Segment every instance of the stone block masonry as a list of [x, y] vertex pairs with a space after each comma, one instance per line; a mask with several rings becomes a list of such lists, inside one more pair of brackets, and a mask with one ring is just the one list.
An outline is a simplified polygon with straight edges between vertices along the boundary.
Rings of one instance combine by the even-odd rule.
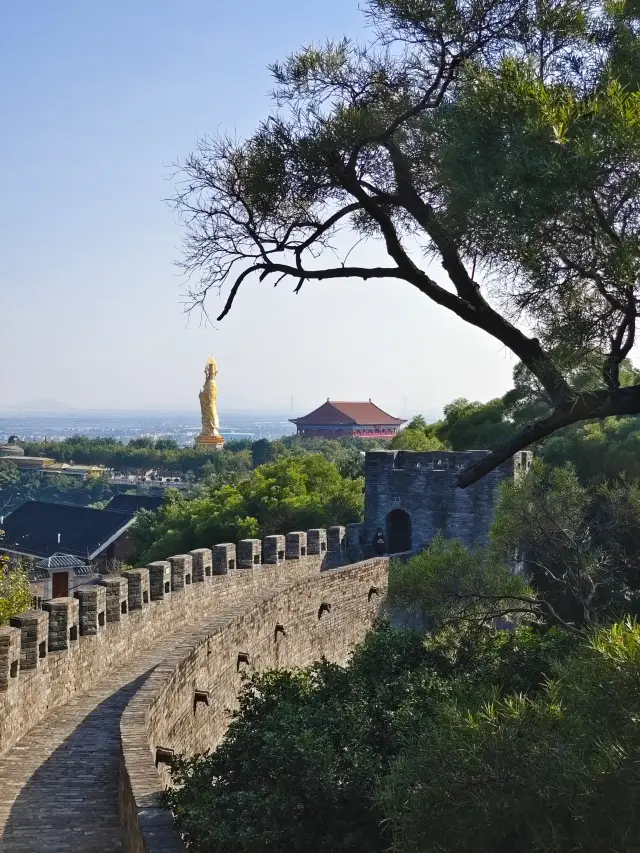
[[38, 670], [43, 667], [47, 656], [48, 628], [48, 613], [41, 611], [28, 611], [23, 614], [10, 619], [10, 626], [20, 629], [20, 670], [24, 672], [28, 670]]
[[170, 597], [171, 593], [171, 575], [172, 567], [170, 561], [157, 561], [149, 564], [148, 568], [150, 581], [150, 597], [152, 601], [162, 601]]
[[210, 549], [202, 548], [190, 552], [192, 560], [192, 578], [194, 583], [204, 582], [206, 578], [211, 576], [212, 572], [212, 553]]
[[123, 576], [128, 580], [128, 611], [131, 612], [144, 609], [149, 603], [150, 598], [149, 579], [149, 572], [147, 568], [141, 569], [130, 570], [123, 572]]
[[190, 554], [184, 554], [168, 558], [171, 565], [171, 585], [172, 591], [179, 591], [191, 584], [192, 570], [192, 558]]
[[237, 568], [245, 570], [252, 569], [256, 566], [260, 565], [262, 561], [262, 542], [258, 539], [246, 539], [240, 541], [237, 546]]
[[81, 636], [92, 636], [101, 633], [106, 624], [106, 588], [101, 585], [84, 585], [76, 589], [74, 594], [79, 602], [79, 612], [80, 632]]
[[[387, 587], [388, 558], [379, 558], [305, 577], [294, 583], [270, 585], [194, 629], [153, 673], [130, 702], [121, 719], [121, 813], [128, 853], [184, 853], [184, 847], [168, 814], [159, 804], [159, 796], [170, 779], [166, 765], [157, 762], [158, 750], [191, 756], [217, 747], [224, 735], [237, 702], [242, 672], [265, 668], [305, 666], [323, 657], [344, 665], [354, 647], [374, 624]], [[318, 611], [321, 602], [331, 603], [331, 611], [319, 620]], [[372, 586], [379, 591], [379, 596], [369, 596]], [[206, 702], [196, 703], [196, 694], [206, 698]]]
[[116, 576], [112, 577], [106, 577], [101, 580], [101, 585], [105, 587], [106, 593], [106, 622], [118, 622], [125, 617], [128, 611], [128, 582], [126, 578], [121, 576]]
[[263, 540], [262, 549], [262, 562], [266, 564], [277, 564], [285, 561], [286, 549], [286, 538], [282, 535], [272, 535], [267, 537]]
[[[251, 570], [237, 570], [233, 544], [201, 550], [203, 575], [194, 574], [192, 583], [159, 599], [150, 598], [149, 580], [154, 567], [130, 571], [108, 583], [81, 588], [78, 598], [50, 601], [49, 612], [32, 611], [15, 618], [13, 626], [0, 629], [0, 755], [0, 853], [31, 853], [48, 849], [66, 853], [80, 849], [93, 853], [127, 850], [167, 853], [175, 839], [170, 816], [137, 798], [145, 783], [163, 784], [154, 763], [156, 750], [163, 747], [186, 753], [218, 742], [227, 724], [226, 710], [234, 705], [242, 671], [265, 667], [305, 664], [322, 655], [341, 662], [374, 619], [381, 598], [368, 596], [371, 585], [383, 590], [387, 572], [385, 559], [333, 571], [326, 567], [347, 559], [346, 551], [326, 552], [326, 531], [313, 531], [320, 554], [302, 554], [306, 533], [298, 531], [276, 543], [284, 546], [286, 560], [271, 564], [251, 563]], [[132, 753], [123, 741], [120, 794], [124, 835], [120, 831], [117, 764], [119, 711], [144, 682], [156, 697], [148, 721], [156, 732], [144, 745]], [[163, 683], [171, 676], [171, 688], [158, 692], [158, 681], [148, 682], [150, 672]], [[166, 584], [172, 561], [167, 560], [158, 575]], [[317, 618], [322, 602], [331, 602], [330, 611]], [[73, 624], [85, 627], [74, 640]], [[47, 648], [57, 642], [68, 646], [57, 651]], [[217, 553], [219, 570], [225, 574], [213, 574]], [[205, 573], [211, 552], [211, 575]], [[136, 767], [142, 768], [142, 778], [136, 776]]]
[[[126, 571], [122, 576], [105, 578], [99, 585], [86, 585], [73, 591], [79, 612], [77, 620], [79, 639], [73, 640], [73, 615], [69, 621], [68, 648], [49, 656], [50, 629], [57, 643], [64, 636], [46, 611], [29, 611], [11, 620], [11, 629], [0, 629], [0, 756], [9, 749], [44, 716], [143, 650], [149, 648], [192, 621], [253, 594], [254, 590], [287, 579], [292, 582], [300, 577], [347, 561], [346, 551], [330, 559], [320, 543], [326, 542], [326, 531], [316, 530], [306, 533], [318, 543], [318, 553], [294, 558], [293, 553], [283, 563], [268, 565], [253, 562], [261, 553], [261, 540], [250, 540], [248, 554], [252, 571], [238, 571], [236, 563], [236, 544], [228, 543], [201, 550], [203, 578], [175, 591], [166, 590], [176, 566], [186, 567], [195, 555], [179, 555], [146, 568]], [[163, 598], [151, 598], [150, 577], [155, 577], [154, 595], [159, 593], [162, 582]], [[63, 603], [49, 608], [57, 611], [76, 606]], [[206, 574], [210, 552], [212, 575]], [[297, 541], [303, 541], [306, 535], [296, 532]]]
[[69, 650], [72, 642], [78, 641], [79, 617], [79, 603], [76, 598], [64, 597], [43, 603], [43, 610], [49, 613], [49, 639], [48, 648], [49, 652]]
[[310, 555], [319, 555], [325, 553], [327, 549], [327, 531], [323, 529], [310, 529], [307, 534], [307, 553]]
[[225, 575], [234, 571], [236, 567], [236, 547], [234, 543], [224, 543], [213, 546], [212, 555], [212, 571], [213, 575]]
[[370, 546], [378, 527], [384, 531], [390, 553], [420, 550], [428, 545], [439, 531], [449, 538], [458, 538], [468, 547], [486, 547], [500, 484], [508, 479], [514, 479], [531, 466], [531, 452], [521, 452], [468, 488], [460, 489], [456, 483], [461, 470], [484, 457], [487, 450], [458, 452], [369, 451], [365, 459], [365, 511], [364, 538], [365, 546]]
[[17, 676], [19, 675], [20, 655], [20, 638], [21, 634], [19, 628], [9, 627], [0, 627], [0, 691], [7, 691], [12, 683], [18, 685]]

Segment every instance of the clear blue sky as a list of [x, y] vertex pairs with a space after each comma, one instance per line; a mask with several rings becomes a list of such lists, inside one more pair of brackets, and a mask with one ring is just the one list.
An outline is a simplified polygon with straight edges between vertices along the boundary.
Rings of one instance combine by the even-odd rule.
[[219, 0], [5, 0], [0, 6], [0, 89], [2, 189], [0, 224], [2, 355], [0, 408], [36, 398], [53, 398], [81, 408], [195, 408], [204, 364], [211, 351], [218, 358], [221, 408], [288, 408], [291, 395], [298, 410], [313, 406], [326, 399], [368, 399], [399, 413], [406, 397], [410, 411], [432, 411], [459, 395], [482, 400], [503, 392], [509, 384], [512, 360], [495, 341], [448, 315], [405, 284], [356, 282], [310, 285], [298, 296], [250, 282], [227, 319], [213, 329], [182, 313], [179, 275], [171, 263], [179, 257], [180, 229], [163, 199], [172, 193], [171, 164], [191, 150], [199, 137], [223, 129], [247, 135], [270, 109], [268, 64], [308, 42], [344, 35], [364, 35], [356, 0], [279, 0], [224, 3]]

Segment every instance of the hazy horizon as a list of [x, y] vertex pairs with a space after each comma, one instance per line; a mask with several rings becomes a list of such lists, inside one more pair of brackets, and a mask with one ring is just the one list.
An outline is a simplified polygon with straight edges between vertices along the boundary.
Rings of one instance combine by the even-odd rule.
[[[202, 0], [144, 0], [97, 5], [68, 0], [62, 5], [38, 1], [4, 5], [0, 65], [6, 82], [1, 96], [5, 130], [0, 145], [5, 167], [0, 237], [3, 266], [3, 333], [4, 369], [0, 374], [0, 410], [45, 397], [82, 410], [191, 410], [196, 408], [205, 362], [212, 352], [219, 362], [219, 404], [222, 411], [289, 411], [291, 395], [297, 412], [311, 411], [327, 399], [370, 399], [391, 413], [438, 411], [456, 397], [484, 400], [503, 394], [509, 386], [514, 360], [496, 341], [437, 306], [405, 283], [360, 281], [305, 285], [300, 294], [247, 280], [230, 315], [215, 327], [183, 312], [181, 282], [173, 263], [179, 258], [180, 228], [164, 199], [172, 194], [171, 163], [188, 155], [202, 136], [220, 131], [247, 136], [272, 108], [267, 64], [314, 40], [364, 34], [357, 0], [328, 0], [305, 9], [293, 0], [277, 0], [251, 8]], [[369, 243], [357, 250], [371, 261], [384, 254], [379, 244]], [[221, 303], [215, 294], [207, 307], [214, 317]]]

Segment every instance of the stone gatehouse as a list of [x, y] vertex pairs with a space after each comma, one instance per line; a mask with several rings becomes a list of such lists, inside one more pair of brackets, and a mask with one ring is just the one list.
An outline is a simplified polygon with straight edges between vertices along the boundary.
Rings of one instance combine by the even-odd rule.
[[517, 476], [531, 466], [532, 452], [522, 451], [466, 489], [457, 487], [457, 478], [461, 470], [485, 456], [488, 451], [476, 450], [459, 452], [447, 451], [371, 451], [366, 454], [365, 469], [365, 511], [364, 538], [366, 543], [370, 543], [377, 529], [382, 528], [385, 533], [389, 554], [419, 550], [427, 546], [440, 530], [448, 538], [459, 538], [467, 547], [486, 546], [500, 484]]

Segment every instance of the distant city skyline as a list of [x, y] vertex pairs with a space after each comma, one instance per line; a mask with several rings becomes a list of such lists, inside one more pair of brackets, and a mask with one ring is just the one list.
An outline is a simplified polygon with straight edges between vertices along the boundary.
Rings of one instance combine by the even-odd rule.
[[[164, 199], [173, 193], [172, 163], [188, 154], [202, 136], [221, 131], [247, 136], [273, 108], [267, 64], [296, 50], [301, 44], [339, 36], [364, 37], [357, 0], [331, 0], [313, 5], [284, 0], [255, 5], [248, 16], [244, 4], [218, 4], [205, 0], [145, 0], [92, 4], [71, 0], [58, 4], [37, 0], [27, 4], [5, 4], [0, 40], [0, 69], [5, 81], [1, 97], [5, 131], [0, 140], [0, 152], [5, 164], [0, 229], [4, 368], [0, 373], [0, 409], [45, 397], [79, 409], [140, 410], [152, 408], [190, 410], [196, 407], [206, 359], [213, 352], [220, 366], [219, 397], [221, 410], [288, 409], [293, 394], [297, 412], [310, 409], [326, 399], [373, 400], [394, 414], [403, 415], [405, 397], [410, 411], [438, 411], [455, 397], [486, 400], [509, 388], [514, 361], [497, 342], [435, 305], [405, 283], [353, 281], [306, 285], [298, 295], [248, 280], [230, 315], [215, 327], [183, 312], [181, 282], [174, 263], [180, 255], [181, 230]], [[378, 243], [368, 243], [358, 249], [371, 261], [384, 254]], [[208, 309], [215, 317], [221, 302], [213, 293]]]

